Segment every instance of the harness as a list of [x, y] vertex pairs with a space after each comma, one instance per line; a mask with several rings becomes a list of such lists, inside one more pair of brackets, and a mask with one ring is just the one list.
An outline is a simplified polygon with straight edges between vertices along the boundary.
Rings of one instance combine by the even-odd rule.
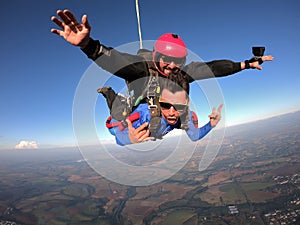
[[[127, 118], [131, 121], [139, 120], [139, 115], [134, 114], [130, 114], [133, 110], [136, 107], [143, 101], [148, 102], [148, 108], [150, 111], [150, 120], [149, 125], [150, 135], [156, 139], [160, 139], [163, 137], [158, 134], [159, 129], [161, 124], [161, 111], [159, 102], [159, 98], [161, 91], [159, 81], [159, 73], [156, 69], [154, 64], [152, 60], [152, 52], [148, 50], [144, 49], [140, 49], [137, 54], [138, 55], [144, 58], [148, 68], [149, 75], [145, 82], [146, 87], [140, 96], [135, 99], [131, 96], [127, 97], [118, 95], [112, 100], [117, 102], [117, 110], [115, 109], [108, 118], [106, 122], [106, 127], [110, 128], [118, 126], [119, 130], [123, 130], [128, 126], [125, 120], [127, 115], [129, 115]], [[186, 130], [188, 129], [189, 115], [189, 108], [187, 108], [187, 111], [181, 115], [180, 119], [181, 121], [181, 126], [177, 128], [180, 128]], [[119, 120], [111, 123], [112, 118]], [[126, 82], [129, 90], [130, 90], [130, 83]], [[196, 117], [196, 124], [198, 124], [197, 117], [195, 113], [193, 112]], [[162, 79], [168, 79], [167, 77]]]
[[[110, 121], [114, 118], [111, 115], [107, 118], [106, 123], [106, 127], [109, 129], [115, 127], [119, 127], [117, 128], [121, 131], [125, 129], [128, 125], [126, 121], [126, 120], [112, 122]], [[134, 113], [129, 115], [127, 118], [129, 121], [133, 122], [139, 119], [140, 118], [140, 114], [137, 112]]]
[[[114, 118], [111, 115], [107, 118], [106, 123], [106, 127], [109, 129], [116, 127], [121, 131], [127, 128], [128, 124], [127, 125], [126, 120], [112, 122], [110, 121]], [[132, 123], [140, 118], [140, 114], [138, 112], [134, 112], [136, 113], [131, 114], [127, 117]], [[193, 111], [191, 111], [192, 115], [192, 121], [195, 128], [198, 128], [198, 119], [197, 114]]]

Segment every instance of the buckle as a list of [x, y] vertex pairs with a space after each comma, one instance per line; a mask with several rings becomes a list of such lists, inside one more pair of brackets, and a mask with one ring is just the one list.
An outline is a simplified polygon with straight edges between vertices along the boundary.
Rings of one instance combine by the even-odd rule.
[[151, 109], [149, 110], [153, 109], [157, 109], [159, 107], [156, 105], [148, 105], [148, 109]]

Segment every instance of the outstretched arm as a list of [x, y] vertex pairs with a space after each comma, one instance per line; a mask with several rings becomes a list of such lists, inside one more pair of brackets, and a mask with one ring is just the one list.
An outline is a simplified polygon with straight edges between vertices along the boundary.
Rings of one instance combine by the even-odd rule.
[[51, 29], [51, 32], [58, 35], [62, 36], [66, 41], [73, 45], [78, 46], [82, 49], [86, 47], [89, 41], [90, 37], [91, 26], [89, 24], [87, 19], [87, 15], [83, 15], [82, 18], [82, 23], [79, 23], [76, 18], [71, 11], [67, 10], [61, 11], [63, 10], [59, 10], [58, 9], [57, 14], [60, 18], [59, 20], [56, 16], [51, 17], [51, 20], [61, 28], [61, 30], [57, 29]]
[[[259, 61], [257, 61], [247, 60], [243, 62], [234, 62], [230, 60], [213, 60], [215, 61], [205, 62], [192, 62], [185, 66], [183, 70], [188, 74], [189, 82], [192, 82], [196, 80], [200, 80], [205, 79], [222, 77], [230, 75], [235, 74], [245, 69], [251, 69], [249, 68], [261, 70], [262, 68]], [[269, 61], [273, 61], [274, 57], [270, 55], [268, 56], [262, 56], [261, 59], [262, 62]], [[248, 61], [247, 65], [246, 63]]]
[[[142, 57], [135, 55], [120, 52], [110, 47], [107, 47], [101, 44], [98, 40], [94, 40], [90, 37], [91, 27], [88, 22], [87, 15], [83, 15], [81, 19], [81, 23], [77, 21], [77, 20], [73, 13], [69, 10], [58, 10], [57, 13], [58, 17], [54, 16], [50, 19], [61, 29], [51, 29], [51, 32], [60, 36], [64, 38], [66, 41], [75, 46], [79, 46], [84, 53], [90, 58], [95, 61], [101, 68], [117, 76], [124, 79], [129, 82], [133, 81], [141, 77], [144, 77], [147, 72], [147, 66]], [[102, 55], [101, 59], [97, 60]]]
[[[249, 65], [247, 65], [246, 60], [245, 62], [241, 62], [241, 67], [242, 71], [244, 69], [248, 69], [250, 68], [255, 69], [262, 70], [262, 66], [260, 66], [261, 63], [259, 61], [249, 62]], [[271, 61], [275, 58], [273, 56], [269, 55], [268, 56], [264, 56], [260, 57], [262, 61], [263, 62], [267, 61]]]
[[221, 119], [221, 112], [223, 105], [222, 103], [218, 108], [217, 112], [214, 106], [213, 110], [212, 108], [212, 113], [208, 116], [210, 120], [208, 123], [203, 126], [199, 128], [196, 128], [190, 119], [189, 123], [189, 128], [186, 132], [189, 137], [192, 141], [197, 141], [201, 139], [209, 133], [218, 123]]

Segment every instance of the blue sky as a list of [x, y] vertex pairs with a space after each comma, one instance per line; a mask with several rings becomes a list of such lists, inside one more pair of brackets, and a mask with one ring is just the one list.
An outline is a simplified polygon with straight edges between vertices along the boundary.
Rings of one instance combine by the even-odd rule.
[[[76, 145], [72, 123], [72, 108], [74, 96], [80, 80], [92, 62], [77, 48], [65, 42], [62, 38], [51, 33], [50, 29], [56, 27], [49, 18], [56, 14], [56, 9], [70, 9], [78, 18], [87, 13], [92, 28], [91, 36], [108, 46], [116, 47], [128, 43], [138, 41], [137, 23], [134, 0], [86, 1], [54, 0], [32, 1], [34, 0], [20, 1], [13, 0], [2, 2], [0, 18], [2, 22], [0, 41], [1, 48], [0, 87], [1, 114], [0, 112], [0, 149], [10, 149], [23, 140], [35, 142], [41, 147]], [[242, 61], [252, 56], [251, 46], [262, 45], [266, 47], [266, 54], [272, 54], [276, 60], [263, 64], [263, 71], [250, 70], [243, 71], [235, 75], [217, 80], [223, 95], [226, 107], [226, 124], [230, 125], [259, 119], [300, 109], [299, 39], [300, 33], [300, 3], [296, 0], [281, 1], [277, 0], [271, 2], [254, 0], [250, 2], [225, 0], [215, 1], [200, 1], [140, 0], [141, 25], [144, 40], [154, 40], [162, 34], [168, 32], [178, 33], [184, 40], [188, 48], [205, 61], [217, 59], [230, 59], [234, 61]], [[108, 112], [103, 99], [100, 95], [96, 105], [95, 119], [99, 135], [104, 139], [109, 137], [104, 125]], [[201, 105], [202, 99], [197, 100], [198, 92], [192, 86], [191, 97], [199, 108], [198, 116], [205, 122], [210, 111]], [[122, 86], [122, 81], [116, 78], [112, 82]]]

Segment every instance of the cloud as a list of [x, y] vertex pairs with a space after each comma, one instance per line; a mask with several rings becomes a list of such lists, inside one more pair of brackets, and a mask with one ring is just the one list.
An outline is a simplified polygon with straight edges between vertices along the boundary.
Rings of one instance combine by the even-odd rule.
[[37, 149], [38, 147], [38, 145], [36, 141], [26, 141], [22, 140], [24, 141], [20, 141], [20, 143], [15, 146], [15, 149]]

